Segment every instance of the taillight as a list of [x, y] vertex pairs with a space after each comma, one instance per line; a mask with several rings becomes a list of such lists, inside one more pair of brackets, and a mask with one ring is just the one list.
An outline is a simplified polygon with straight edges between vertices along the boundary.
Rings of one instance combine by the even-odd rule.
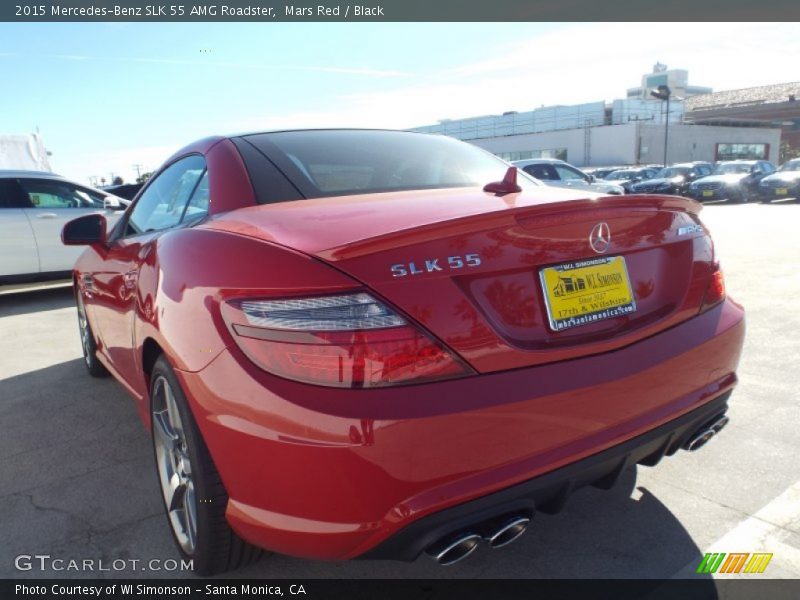
[[711, 276], [711, 280], [706, 290], [700, 312], [702, 313], [723, 301], [726, 294], [724, 276], [719, 264], [715, 264], [715, 269]]
[[359, 388], [386, 386], [459, 377], [473, 372], [441, 344], [371, 295], [363, 292], [339, 295], [276, 300], [252, 299], [230, 301], [223, 305], [223, 314], [234, 334], [237, 344], [250, 359], [265, 371], [293, 380], [324, 386]]

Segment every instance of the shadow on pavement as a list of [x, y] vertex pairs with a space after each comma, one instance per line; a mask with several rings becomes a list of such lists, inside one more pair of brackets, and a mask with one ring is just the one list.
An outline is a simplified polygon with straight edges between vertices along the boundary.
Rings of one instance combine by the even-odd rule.
[[71, 286], [40, 290], [24, 291], [0, 294], [0, 317], [13, 316], [70, 307], [76, 305]]

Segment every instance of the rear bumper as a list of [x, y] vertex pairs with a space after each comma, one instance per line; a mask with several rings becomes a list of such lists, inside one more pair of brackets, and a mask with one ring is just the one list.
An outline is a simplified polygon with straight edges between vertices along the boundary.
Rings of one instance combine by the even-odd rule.
[[275, 378], [257, 369], [234, 348], [227, 349], [200, 372], [177, 371], [230, 498], [226, 516], [235, 531], [252, 543], [284, 554], [321, 559], [347, 559], [363, 555], [413, 559], [432, 535], [460, 525], [462, 519], [480, 520], [485, 514], [508, 511], [510, 501], [527, 510], [552, 509], [570, 492], [563, 487], [607, 482], [627, 464], [650, 461], [677, 448], [695, 425], [732, 390], [744, 334], [743, 310], [728, 300], [706, 313], [652, 337], [613, 352], [534, 367], [429, 384], [373, 390], [319, 388]]
[[589, 485], [603, 489], [611, 489], [626, 468], [638, 464], [654, 466], [665, 456], [671, 456], [681, 448], [690, 436], [715, 417], [727, 412], [727, 402], [732, 392], [729, 391], [686, 414], [642, 435], [567, 466], [497, 492], [430, 515], [412, 523], [359, 558], [370, 559], [389, 559], [413, 561], [427, 548], [436, 542], [455, 533], [476, 528], [480, 531], [480, 524], [508, 515], [524, 515], [530, 517], [538, 510], [548, 514], [560, 512], [572, 492]]

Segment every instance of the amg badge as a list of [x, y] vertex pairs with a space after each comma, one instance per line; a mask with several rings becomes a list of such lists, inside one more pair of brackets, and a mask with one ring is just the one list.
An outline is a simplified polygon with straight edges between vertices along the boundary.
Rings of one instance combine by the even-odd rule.
[[414, 262], [395, 264], [390, 267], [393, 277], [400, 277], [447, 270], [455, 270], [470, 267], [478, 267], [481, 263], [481, 259], [477, 253], [472, 253], [462, 256], [451, 256], [444, 259], [437, 258], [431, 259], [427, 259], [418, 263]]

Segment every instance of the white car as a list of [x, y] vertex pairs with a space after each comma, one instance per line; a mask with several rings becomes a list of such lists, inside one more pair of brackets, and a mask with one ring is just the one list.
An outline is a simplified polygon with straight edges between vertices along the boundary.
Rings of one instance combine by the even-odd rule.
[[625, 189], [620, 185], [604, 181], [598, 181], [592, 176], [587, 174], [570, 164], [558, 159], [528, 159], [514, 161], [510, 163], [548, 186], [583, 189], [589, 191], [614, 195], [620, 195], [625, 194]]
[[112, 227], [130, 202], [105, 192], [70, 181], [53, 173], [15, 170], [0, 170], [0, 285], [67, 278], [83, 248], [76, 246], [63, 246], [60, 235], [63, 225], [74, 218], [91, 213], [103, 213]]

